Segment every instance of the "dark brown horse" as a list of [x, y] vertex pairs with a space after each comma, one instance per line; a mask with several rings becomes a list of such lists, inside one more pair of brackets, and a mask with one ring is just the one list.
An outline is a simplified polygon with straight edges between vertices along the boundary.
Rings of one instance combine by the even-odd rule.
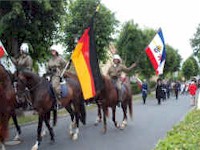
[[[8, 136], [8, 125], [10, 117], [13, 117], [13, 120], [16, 121], [16, 116], [15, 112], [16, 100], [15, 92], [10, 78], [9, 74], [1, 64], [0, 65], [0, 101], [0, 144], [2, 144], [2, 150], [5, 150], [5, 148], [4, 144], [5, 140]], [[17, 129], [20, 130], [19, 125]], [[18, 126], [17, 122], [16, 123]]]
[[[118, 103], [118, 95], [117, 90], [114, 84], [111, 80], [111, 79], [103, 75], [104, 87], [101, 91], [97, 97], [98, 114], [98, 118], [95, 125], [97, 125], [99, 121], [100, 123], [102, 118], [101, 111], [102, 108], [103, 112], [103, 117], [104, 125], [103, 132], [106, 133], [107, 129], [106, 115], [107, 117], [108, 115], [108, 109], [109, 107], [112, 108], [112, 119], [114, 123], [114, 125], [118, 128], [120, 127], [117, 122], [116, 119], [115, 115], [116, 111], [116, 107]], [[121, 125], [121, 129], [123, 129], [127, 124], [127, 106], [129, 109], [129, 113], [131, 118], [132, 116], [132, 96], [130, 86], [130, 84], [128, 80], [122, 84], [122, 101], [121, 105], [123, 110], [124, 118], [123, 116], [123, 121]]]
[[[26, 87], [29, 89], [32, 101], [32, 104], [34, 108], [38, 113], [39, 117], [38, 126], [37, 140], [35, 146], [34, 144], [33, 149], [38, 149], [39, 144], [40, 144], [42, 138], [41, 134], [42, 124], [43, 120], [49, 130], [51, 136], [51, 140], [54, 141], [54, 135], [53, 130], [49, 123], [49, 115], [50, 111], [54, 108], [56, 102], [51, 89], [49, 81], [48, 81], [44, 78], [40, 77], [37, 75], [29, 71], [25, 70], [21, 71], [18, 72], [18, 84], [17, 88], [18, 93], [22, 93], [25, 91]], [[84, 105], [80, 105], [80, 100], [78, 95], [77, 97], [79, 89], [76, 91], [78, 83], [74, 80], [70, 78], [68, 78], [66, 83], [65, 83], [67, 87], [67, 95], [60, 100], [60, 104], [68, 110], [70, 114], [72, 121], [73, 121], [75, 116], [76, 122], [76, 126], [75, 133], [73, 133], [73, 139], [77, 139], [79, 130], [78, 128], [79, 126], [79, 122], [78, 124], [81, 115], [79, 114], [83, 114], [82, 120], [84, 124], [85, 119], [84, 112], [80, 111], [85, 109], [79, 109], [85, 106]], [[74, 110], [70, 107], [72, 103], [73, 107], [74, 105]]]

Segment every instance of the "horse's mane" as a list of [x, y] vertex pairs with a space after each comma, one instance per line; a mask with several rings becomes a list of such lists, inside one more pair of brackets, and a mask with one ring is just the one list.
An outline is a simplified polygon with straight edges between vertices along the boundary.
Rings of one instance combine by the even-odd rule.
[[42, 78], [40, 77], [39, 76], [39, 75], [27, 69], [23, 69], [23, 70], [18, 71], [21, 72], [24, 74], [26, 74], [26, 76], [36, 79]]
[[104, 86], [108, 87], [112, 86], [112, 82], [110, 78], [108, 76], [102, 75], [103, 83], [104, 81]]
[[74, 73], [67, 71], [66, 73], [65, 71], [64, 77], [67, 78], [72, 78], [76, 80], [78, 80], [78, 76]]

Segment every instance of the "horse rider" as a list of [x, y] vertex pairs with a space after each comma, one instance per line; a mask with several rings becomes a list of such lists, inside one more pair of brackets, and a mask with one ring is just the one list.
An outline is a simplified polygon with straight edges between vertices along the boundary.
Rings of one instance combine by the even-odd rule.
[[48, 61], [48, 69], [47, 67], [48, 71], [47, 72], [51, 74], [51, 79], [53, 90], [54, 90], [57, 101], [61, 98], [61, 88], [60, 84], [61, 78], [61, 74], [64, 70], [65, 67], [67, 63], [66, 62], [59, 54], [59, 53], [58, 49], [56, 45], [52, 45], [50, 48], [52, 58]]
[[109, 69], [108, 68], [108, 73], [107, 73], [109, 77], [110, 77], [112, 81], [115, 85], [117, 89], [118, 95], [118, 101], [120, 103], [117, 104], [120, 104], [121, 101], [122, 103], [122, 93], [121, 89], [122, 85], [122, 81], [120, 80], [122, 72], [126, 72], [126, 73], [131, 71], [136, 65], [136, 63], [134, 63], [129, 67], [124, 66], [126, 65], [122, 65], [122, 61], [119, 55], [118, 54], [114, 54], [116, 55], [113, 55], [113, 63]]
[[33, 61], [30, 55], [29, 54], [29, 48], [28, 43], [22, 43], [20, 47], [20, 54], [19, 58], [16, 59], [12, 58], [13, 63], [19, 68], [25, 69], [32, 70], [33, 65]]
[[[12, 62], [14, 63], [18, 70], [19, 69], [24, 69], [32, 71], [33, 65], [33, 61], [30, 55], [29, 54], [29, 47], [28, 43], [22, 43], [20, 47], [20, 54], [18, 58], [16, 59], [11, 57]], [[19, 103], [22, 103], [23, 104], [23, 108], [26, 108], [27, 107], [27, 103], [25, 102], [29, 102], [31, 98], [30, 97], [29, 92], [26, 93], [25, 91], [24, 97], [23, 101], [22, 99], [21, 102], [19, 100]], [[13, 85], [14, 83], [15, 92], [17, 91], [16, 87], [17, 81], [16, 83], [16, 78], [14, 82]], [[14, 76], [16, 77], [16, 73]]]

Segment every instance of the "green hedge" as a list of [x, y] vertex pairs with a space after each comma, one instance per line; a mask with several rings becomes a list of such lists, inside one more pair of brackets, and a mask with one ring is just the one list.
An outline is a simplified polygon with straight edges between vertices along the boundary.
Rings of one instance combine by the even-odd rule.
[[188, 114], [184, 120], [180, 122], [181, 123], [173, 127], [173, 129], [167, 133], [167, 135], [165, 139], [159, 142], [155, 149], [156, 150], [199, 150], [200, 148], [200, 111], [198, 110], [194, 110]]
[[137, 94], [141, 93], [141, 89], [139, 87], [137, 83], [131, 83], [131, 86], [132, 92], [134, 95]]

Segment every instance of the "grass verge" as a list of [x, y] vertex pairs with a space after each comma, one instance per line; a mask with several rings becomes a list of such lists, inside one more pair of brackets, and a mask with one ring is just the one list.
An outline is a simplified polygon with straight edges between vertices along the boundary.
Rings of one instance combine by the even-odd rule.
[[179, 123], [178, 125], [174, 126], [172, 130], [167, 133], [167, 135], [164, 140], [159, 141], [159, 142], [156, 147], [155, 150], [199, 150], [200, 148], [200, 110], [193, 110], [186, 116], [184, 120]]

